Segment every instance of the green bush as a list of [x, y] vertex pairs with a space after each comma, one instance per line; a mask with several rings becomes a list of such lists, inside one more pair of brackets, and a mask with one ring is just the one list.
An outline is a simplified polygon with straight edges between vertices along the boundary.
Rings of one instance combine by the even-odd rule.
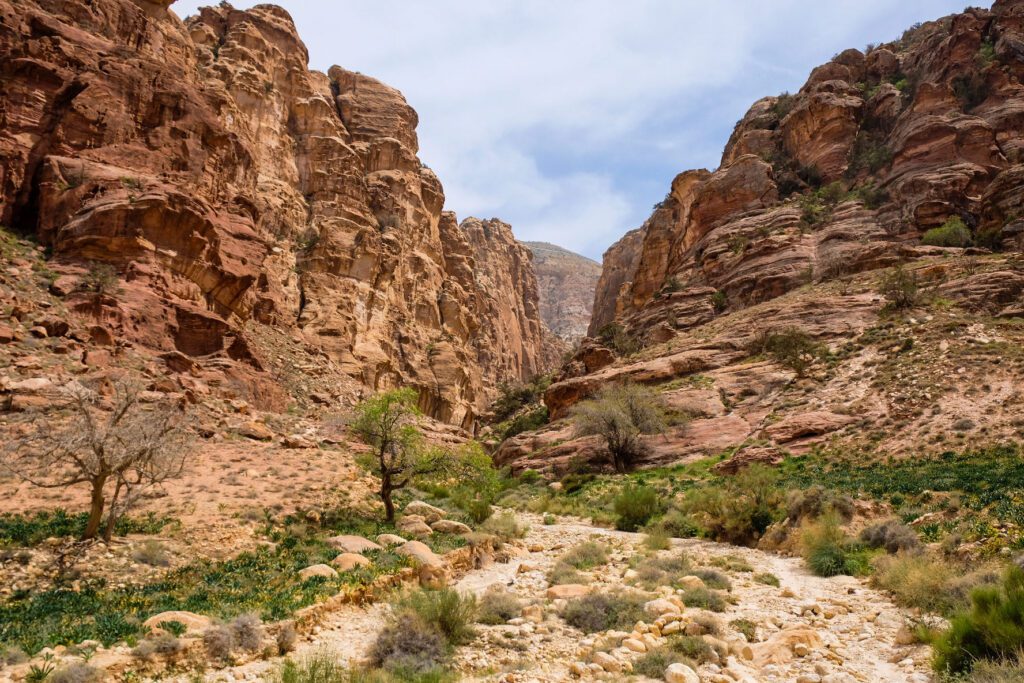
[[827, 514], [819, 520], [805, 524], [802, 530], [800, 540], [802, 554], [810, 570], [817, 576], [828, 577], [840, 575], [861, 575], [867, 573], [868, 565], [865, 553], [850, 541], [840, 526], [838, 517], [833, 514]]
[[594, 541], [586, 541], [575, 546], [566, 552], [560, 559], [560, 561], [574, 568], [584, 570], [590, 569], [608, 563], [608, 555], [605, 547]]
[[755, 623], [747, 619], [737, 619], [729, 622], [729, 625], [735, 630], [743, 635], [747, 641], [752, 643], [757, 641], [757, 627]]
[[573, 409], [573, 418], [578, 436], [601, 436], [616, 472], [625, 473], [647, 452], [641, 436], [662, 433], [665, 428], [664, 402], [660, 395], [649, 388], [631, 383], [604, 386], [594, 398], [578, 403]]
[[571, 600], [562, 611], [561, 616], [570, 625], [586, 633], [592, 633], [613, 629], [619, 630], [631, 628], [636, 622], [646, 618], [644, 608], [647, 598], [641, 594], [623, 591], [608, 593], [595, 593]]
[[501, 438], [504, 440], [511, 438], [521, 433], [539, 429], [548, 423], [549, 419], [549, 414], [546, 406], [541, 405], [534, 409], [516, 416], [509, 422], [502, 432]]
[[662, 586], [673, 586], [680, 578], [692, 574], [692, 566], [687, 556], [681, 552], [673, 555], [648, 557], [637, 556], [634, 561], [637, 574], [634, 584], [649, 590], [654, 590]]
[[504, 624], [521, 614], [522, 608], [518, 598], [503, 587], [495, 586], [485, 592], [480, 599], [477, 610], [476, 621], [483, 624], [492, 625]]
[[901, 265], [884, 275], [881, 281], [880, 291], [887, 301], [887, 306], [896, 310], [905, 310], [913, 307], [918, 303], [919, 295], [919, 285], [916, 273], [907, 269]]
[[765, 572], [767, 573], [758, 573], [753, 578], [758, 583], [775, 587], [780, 587], [780, 580], [775, 574]]
[[650, 650], [633, 663], [633, 673], [657, 680], [661, 680], [666, 669], [673, 663], [683, 663], [695, 669], [699, 664], [713, 661], [717, 659], [712, 647], [702, 638], [694, 636], [670, 636], [666, 644]]
[[424, 590], [413, 592], [400, 604], [401, 608], [417, 616], [425, 623], [436, 629], [450, 645], [455, 646], [464, 644], [472, 640], [475, 634], [471, 624], [474, 620], [477, 607], [475, 596], [470, 595], [464, 596], [453, 589], [444, 589], [440, 590]]
[[922, 238], [922, 243], [929, 246], [950, 247], [969, 247], [973, 242], [973, 236], [960, 217], [951, 217], [942, 226], [926, 231]]
[[954, 615], [950, 622], [950, 628], [934, 644], [936, 671], [959, 673], [969, 671], [975, 662], [1008, 660], [1024, 650], [1024, 570], [1012, 564], [1006, 571], [1001, 586], [983, 586], [972, 590], [970, 610]]
[[703, 609], [715, 612], [724, 612], [727, 606], [724, 598], [717, 592], [700, 587], [685, 590], [680, 597], [687, 608], [694, 608]]
[[633, 533], [642, 526], [646, 525], [652, 518], [660, 512], [661, 506], [657, 492], [649, 487], [629, 483], [615, 499], [613, 505], [617, 516], [616, 529]]
[[509, 512], [505, 512], [499, 515], [491, 517], [485, 521], [481, 527], [481, 530], [494, 535], [505, 541], [524, 538], [529, 531], [529, 525], [521, 524], [513, 513]]
[[[87, 512], [70, 514], [64, 509], [58, 508], [51, 511], [40, 511], [26, 515], [6, 513], [0, 515], [0, 545], [11, 545], [23, 547], [34, 547], [48, 538], [80, 537], [84, 532], [89, 515]], [[151, 512], [141, 517], [121, 516], [115, 524], [115, 534], [122, 537], [131, 534], [156, 534], [175, 521], [169, 517], [161, 517]]]
[[552, 585], [580, 584], [584, 578], [578, 570], [562, 561], [555, 563], [547, 575], [547, 580]]
[[702, 568], [693, 571], [693, 575], [701, 579], [708, 588], [719, 590], [731, 590], [732, 587], [729, 578], [721, 572], [713, 569]]
[[790, 328], [782, 330], [766, 332], [756, 336], [748, 348], [752, 354], [769, 354], [776, 363], [794, 371], [798, 377], [804, 377], [809, 369], [816, 363], [827, 358], [828, 352], [827, 347], [816, 341], [808, 334], [796, 328]]
[[779, 486], [779, 475], [775, 470], [761, 465], [753, 465], [743, 470], [735, 476], [723, 479], [720, 485], [706, 485], [688, 490], [679, 506], [680, 511], [686, 514], [700, 530], [700, 534], [715, 540], [740, 545], [749, 545], [755, 543], [769, 526], [784, 514], [783, 495]]

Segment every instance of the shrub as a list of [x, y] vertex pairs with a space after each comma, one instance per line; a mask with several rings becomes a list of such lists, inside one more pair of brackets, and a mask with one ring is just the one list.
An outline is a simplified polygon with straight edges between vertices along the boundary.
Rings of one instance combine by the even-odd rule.
[[283, 656], [293, 651], [295, 648], [297, 640], [297, 634], [294, 626], [290, 621], [281, 627], [275, 638], [278, 654]]
[[922, 238], [922, 243], [929, 246], [950, 247], [969, 247], [973, 242], [973, 236], [960, 217], [951, 217], [942, 226], [926, 231]]
[[699, 535], [700, 530], [695, 521], [686, 513], [676, 508], [671, 508], [659, 521], [659, 527], [664, 529], [672, 538], [691, 538]]
[[761, 465], [752, 465], [734, 476], [723, 480], [721, 486], [705, 486], [688, 490], [680, 506], [680, 510], [688, 515], [700, 529], [701, 534], [716, 540], [739, 545], [748, 545], [757, 541], [782, 512], [782, 494], [778, 487], [779, 475], [775, 470]]
[[188, 629], [186, 625], [179, 621], [173, 620], [161, 621], [157, 626], [168, 633], [178, 637], [182, 636], [186, 633]]
[[710, 560], [710, 564], [728, 571], [747, 573], [753, 572], [753, 568], [748, 561], [743, 558], [736, 555], [729, 555], [727, 556], [716, 556]]
[[516, 539], [520, 539], [526, 536], [529, 531], [529, 526], [524, 524], [520, 524], [514, 514], [510, 512], [506, 512], [499, 515], [491, 517], [485, 521], [481, 527], [481, 530], [494, 535], [505, 541]]
[[644, 605], [647, 600], [642, 594], [624, 592], [594, 593], [570, 601], [562, 611], [561, 616], [570, 625], [586, 633], [592, 633], [612, 629], [620, 630], [632, 627], [636, 622], [645, 618]]
[[884, 556], [876, 559], [871, 580], [873, 586], [890, 592], [898, 605], [946, 615], [967, 607], [971, 588], [991, 580], [984, 569], [973, 575], [967, 575], [955, 565], [939, 557], [924, 553], [916, 554], [901, 553], [894, 556]]
[[818, 576], [829, 577], [843, 574], [858, 575], [866, 572], [866, 561], [862, 552], [853, 546], [840, 526], [838, 517], [834, 514], [827, 514], [815, 522], [805, 523], [801, 533], [800, 541], [802, 554], [810, 570]]
[[608, 555], [606, 549], [601, 545], [594, 541], [586, 541], [575, 546], [565, 553], [560, 559], [560, 561], [574, 568], [584, 570], [608, 563]]
[[847, 177], [854, 178], [863, 170], [874, 175], [892, 163], [893, 154], [886, 144], [884, 134], [880, 131], [870, 131], [863, 128], [856, 137], [851, 153], [850, 161], [847, 172]]
[[439, 630], [416, 615], [408, 612], [399, 615], [395, 620], [384, 627], [371, 647], [369, 657], [372, 664], [390, 671], [401, 670], [421, 673], [436, 669], [445, 659], [448, 649], [448, 642]]
[[746, 619], [737, 619], [730, 622], [730, 626], [735, 630], [740, 633], [746, 638], [747, 642], [756, 642], [757, 638], [756, 634], [757, 628], [755, 623]]
[[235, 646], [234, 632], [231, 628], [225, 625], [217, 625], [209, 628], [203, 633], [203, 642], [205, 650], [210, 658], [223, 661], [230, 657]]
[[157, 567], [170, 565], [170, 561], [168, 553], [164, 545], [158, 541], [150, 539], [134, 549], [131, 555], [135, 561], [151, 566]]
[[501, 437], [503, 441], [524, 432], [536, 430], [548, 423], [549, 419], [548, 407], [542, 405], [531, 411], [518, 415], [510, 421], [503, 431]]
[[809, 369], [817, 362], [827, 357], [827, 349], [824, 345], [817, 342], [806, 333], [795, 328], [780, 330], [756, 336], [748, 350], [756, 354], [766, 353], [772, 357], [775, 362], [794, 371], [798, 377], [804, 377]]
[[772, 106], [772, 113], [780, 120], [787, 116], [797, 103], [797, 97], [787, 92], [783, 92], [776, 99]]
[[653, 590], [662, 586], [673, 586], [681, 577], [689, 575], [692, 571], [692, 566], [686, 555], [681, 552], [674, 555], [640, 559], [636, 567], [637, 575], [634, 583], [649, 590]]
[[73, 663], [55, 671], [46, 680], [50, 683], [99, 683], [104, 680], [105, 676], [104, 671], [85, 663]]
[[1024, 570], [1012, 565], [1006, 571], [1001, 586], [982, 586], [974, 589], [970, 595], [971, 609], [954, 615], [950, 621], [950, 628], [934, 643], [935, 667], [938, 671], [960, 673], [970, 670], [975, 662], [987, 660], [996, 661], [1009, 659], [1024, 650]]
[[231, 624], [231, 628], [234, 638], [235, 643], [243, 649], [252, 652], [261, 650], [264, 633], [262, 622], [258, 615], [252, 614], [247, 614], [236, 617]]
[[659, 526], [655, 526], [648, 530], [643, 541], [645, 548], [652, 550], [666, 550], [670, 548], [670, 537], [663, 527]]
[[718, 593], [703, 587], [698, 587], [685, 590], [680, 597], [687, 608], [695, 608], [704, 609], [715, 612], [724, 612], [726, 608], [726, 603], [723, 597]]
[[708, 588], [719, 590], [731, 590], [731, 583], [728, 577], [721, 572], [713, 569], [702, 568], [694, 571], [693, 575], [699, 577]]
[[578, 570], [562, 561], [558, 561], [547, 574], [547, 581], [552, 585], [577, 584], [583, 582], [583, 577]]
[[170, 657], [179, 654], [183, 648], [178, 638], [170, 634], [163, 634], [155, 638], [143, 640], [131, 651], [131, 655], [136, 658], [144, 660], [148, 660], [157, 654]]
[[327, 650], [323, 649], [307, 655], [298, 661], [287, 659], [269, 676], [270, 683], [350, 683], [349, 674], [345, 667], [341, 664], [337, 655]]
[[574, 407], [573, 417], [578, 435], [596, 435], [602, 438], [617, 472], [623, 473], [629, 470], [647, 450], [641, 436], [664, 432], [665, 427], [663, 402], [660, 396], [651, 389], [630, 383], [607, 386], [601, 389], [595, 398], [581, 403]]
[[728, 306], [728, 298], [726, 292], [722, 290], [717, 290], [711, 296], [711, 303], [716, 313], [721, 313], [725, 311]]
[[880, 291], [887, 301], [890, 308], [897, 310], [902, 310], [914, 307], [918, 303], [919, 288], [917, 274], [899, 265], [884, 276], [881, 281]]
[[889, 554], [894, 554], [900, 551], [918, 551], [921, 546], [917, 533], [909, 526], [897, 520], [889, 520], [866, 528], [860, 533], [860, 540], [870, 548], [884, 548]]
[[414, 614], [428, 625], [436, 629], [451, 646], [460, 645], [469, 642], [476, 635], [471, 625], [477, 608], [475, 596], [471, 595], [464, 596], [453, 589], [444, 589], [440, 590], [423, 590], [412, 593], [402, 604], [403, 608]]
[[757, 573], [753, 578], [758, 583], [775, 587], [780, 587], [780, 581], [778, 577], [772, 573], [766, 573]]
[[641, 485], [628, 484], [614, 500], [614, 510], [617, 516], [616, 528], [623, 531], [634, 532], [645, 524], [660, 511], [661, 506], [657, 492], [652, 488]]
[[502, 587], [494, 586], [485, 592], [481, 598], [477, 610], [476, 621], [483, 624], [496, 625], [506, 623], [511, 619], [519, 616], [522, 610], [519, 599]]
[[711, 661], [715, 661], [716, 657], [712, 647], [703, 638], [692, 636], [671, 636], [665, 645], [650, 650], [633, 663], [633, 673], [657, 680], [662, 680], [665, 671], [672, 663], [682, 663], [695, 668], [699, 664]]
[[844, 520], [852, 519], [854, 512], [854, 505], [852, 499], [820, 485], [814, 485], [807, 489], [790, 491], [787, 495], [787, 515], [792, 523], [796, 523], [808, 518], [816, 518], [830, 513], [834, 513]]
[[516, 412], [530, 404], [540, 401], [544, 392], [550, 384], [551, 379], [550, 375], [538, 375], [528, 382], [521, 384], [500, 383], [499, 388], [499, 396], [490, 407], [496, 422], [502, 422], [513, 416]]
[[79, 284], [79, 288], [85, 291], [91, 292], [99, 296], [116, 294], [119, 290], [119, 278], [116, 269], [111, 265], [94, 262], [90, 264], [87, 272], [82, 278]]
[[629, 356], [639, 351], [641, 347], [640, 342], [627, 331], [621, 324], [612, 322], [604, 326], [598, 331], [597, 336], [601, 343], [615, 351], [620, 356]]

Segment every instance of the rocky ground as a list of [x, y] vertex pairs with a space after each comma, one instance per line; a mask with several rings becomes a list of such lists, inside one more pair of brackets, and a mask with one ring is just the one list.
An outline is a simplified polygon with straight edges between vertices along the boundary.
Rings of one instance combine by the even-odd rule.
[[[798, 559], [784, 558], [753, 550], [694, 540], [675, 540], [663, 555], [682, 551], [697, 565], [710, 565], [715, 558], [741, 558], [755, 571], [729, 572], [732, 587], [726, 612], [711, 616], [723, 625], [719, 637], [707, 637], [717, 650], [717, 663], [702, 664], [696, 672], [700, 679], [674, 678], [670, 680], [852, 683], [856, 681], [923, 682], [931, 680], [928, 648], [904, 641], [905, 615], [884, 596], [851, 576], [826, 579], [810, 575]], [[480, 596], [496, 585], [508, 588], [526, 605], [522, 616], [498, 626], [479, 626], [479, 637], [456, 653], [456, 666], [463, 680], [525, 683], [582, 679], [621, 680], [630, 676], [631, 663], [647, 648], [663, 642], [658, 626], [671, 632], [709, 614], [695, 609], [676, 609], [677, 614], [656, 615], [663, 599], [649, 604], [650, 619], [636, 626], [635, 633], [613, 632], [586, 635], [568, 625], [557, 615], [566, 602], [549, 584], [545, 575], [568, 548], [591, 539], [610, 549], [610, 563], [590, 572], [585, 583], [589, 591], [604, 592], [627, 587], [631, 574], [630, 559], [643, 552], [643, 535], [600, 529], [566, 518], [546, 526], [538, 516], [523, 514], [531, 528], [517, 557], [506, 563], [494, 563], [466, 574], [454, 585], [459, 591]], [[382, 603], [366, 607], [346, 606], [330, 614], [292, 656], [299, 656], [326, 648], [351, 664], [361, 660], [387, 619], [389, 608]], [[277, 662], [263, 661], [206, 674], [206, 681], [262, 680]], [[729, 623], [743, 618], [756, 624], [755, 642], [749, 642]], [[777, 587], [755, 582], [754, 574], [773, 573], [781, 584]], [[671, 598], [671, 587], [654, 592]]]

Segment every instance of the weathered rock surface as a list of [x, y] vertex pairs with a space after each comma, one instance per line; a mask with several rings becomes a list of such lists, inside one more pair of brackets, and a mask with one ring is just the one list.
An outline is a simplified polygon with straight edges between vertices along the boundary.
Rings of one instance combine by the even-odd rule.
[[224, 3], [182, 23], [163, 3], [104, 0], [88, 3], [3, 0], [0, 4], [0, 54], [4, 54], [0, 113], [0, 223], [34, 235], [54, 252], [53, 267], [66, 280], [94, 262], [112, 265], [117, 289], [101, 294], [64, 288], [72, 312], [92, 317], [116, 339], [211, 364], [249, 388], [249, 399], [284, 406], [289, 385], [267, 380], [261, 326], [298, 338], [311, 359], [326, 358], [371, 390], [407, 384], [419, 388], [423, 410], [447, 422], [470, 428], [498, 382], [526, 379], [538, 371], [544, 351], [536, 282], [527, 250], [514, 241], [507, 224], [469, 220], [459, 226], [451, 214], [442, 214], [444, 195], [440, 181], [417, 157], [416, 114], [398, 91], [364, 75], [334, 66], [327, 75], [307, 69], [308, 55], [286, 11], [266, 4], [241, 12]]
[[523, 242], [533, 254], [533, 269], [538, 280], [541, 318], [554, 334], [569, 345], [575, 344], [586, 336], [591, 317], [597, 283], [602, 271], [601, 265], [583, 256], [546, 242]]

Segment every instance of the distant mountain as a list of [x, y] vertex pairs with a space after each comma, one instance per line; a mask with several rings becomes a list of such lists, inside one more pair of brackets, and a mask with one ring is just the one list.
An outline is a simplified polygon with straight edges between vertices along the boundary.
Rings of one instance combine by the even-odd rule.
[[534, 254], [534, 267], [539, 287], [541, 317], [555, 335], [570, 344], [574, 344], [586, 335], [592, 310], [596, 285], [601, 273], [601, 265], [595, 261], [553, 244], [542, 242], [523, 242]]

